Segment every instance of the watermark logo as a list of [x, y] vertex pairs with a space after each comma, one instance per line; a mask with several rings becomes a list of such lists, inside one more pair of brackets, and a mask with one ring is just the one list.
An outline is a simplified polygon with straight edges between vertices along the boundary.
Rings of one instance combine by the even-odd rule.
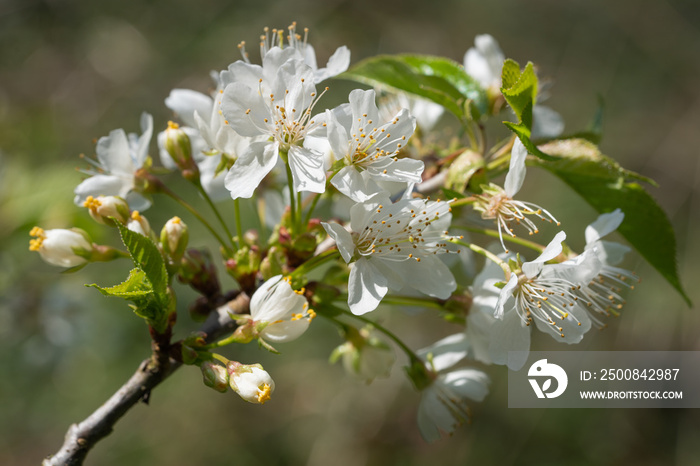
[[[532, 364], [528, 372], [528, 377], [536, 377], [528, 379], [534, 391], [538, 398], [555, 398], [564, 393], [568, 383], [568, 378], [566, 372], [558, 365], [547, 362], [547, 359], [541, 359]], [[555, 391], [548, 391], [551, 387], [553, 378], [557, 383]], [[537, 378], [546, 378], [540, 386]]]

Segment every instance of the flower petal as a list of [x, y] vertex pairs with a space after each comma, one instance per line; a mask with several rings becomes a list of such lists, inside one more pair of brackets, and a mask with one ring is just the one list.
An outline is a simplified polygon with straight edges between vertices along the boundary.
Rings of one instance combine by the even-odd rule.
[[165, 100], [165, 105], [174, 112], [186, 126], [193, 127], [197, 127], [193, 113], [197, 112], [201, 115], [210, 115], [214, 104], [213, 99], [209, 96], [193, 90], [185, 89], [173, 89]]
[[292, 174], [295, 192], [307, 191], [317, 193], [322, 193], [325, 191], [326, 179], [322, 154], [312, 150], [297, 146], [291, 146], [288, 153], [289, 157], [289, 164]]
[[238, 82], [234, 82], [226, 87], [220, 101], [220, 107], [223, 115], [235, 131], [242, 136], [253, 137], [265, 134], [272, 134], [272, 129], [270, 129], [271, 114], [269, 109], [265, 104], [263, 98], [258, 92], [243, 84]]
[[361, 258], [353, 263], [351, 267], [348, 285], [348, 304], [354, 315], [362, 315], [375, 309], [379, 304], [388, 291], [387, 280], [376, 268], [369, 259]]
[[355, 251], [355, 246], [351, 234], [340, 225], [336, 223], [332, 223], [320, 222], [330, 237], [335, 241], [339, 251], [346, 263], [350, 263]]
[[[489, 350], [492, 359], [495, 364], [507, 365], [509, 369], [517, 371], [526, 363], [529, 352], [530, 344], [530, 329], [522, 320], [516, 312], [513, 310], [506, 313], [503, 320], [496, 320], [492, 328]], [[509, 358], [509, 352], [516, 352], [512, 353]]]
[[617, 229], [624, 219], [624, 214], [618, 207], [615, 211], [608, 213], [602, 214], [591, 224], [586, 227], [585, 232], [586, 244], [588, 245], [599, 240]]
[[532, 278], [538, 275], [542, 269], [544, 263], [555, 258], [562, 252], [563, 248], [561, 244], [566, 238], [566, 233], [562, 230], [553, 238], [539, 257], [532, 261], [524, 263], [522, 267], [522, 271], [528, 278]]
[[506, 176], [504, 187], [506, 194], [512, 199], [519, 190], [520, 190], [524, 181], [526, 173], [526, 169], [525, 162], [528, 152], [518, 137], [516, 137], [513, 146], [511, 153], [510, 166], [508, 173]]
[[250, 198], [262, 180], [274, 167], [278, 158], [278, 145], [273, 142], [257, 142], [251, 144], [246, 152], [241, 155], [227, 174], [225, 180], [225, 186], [231, 193], [232, 199], [243, 198]]

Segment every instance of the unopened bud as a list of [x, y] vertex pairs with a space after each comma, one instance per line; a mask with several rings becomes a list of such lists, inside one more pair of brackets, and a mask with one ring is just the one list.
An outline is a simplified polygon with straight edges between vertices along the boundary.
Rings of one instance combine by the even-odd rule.
[[263, 368], [260, 364], [246, 365], [237, 362], [231, 361], [227, 366], [229, 377], [229, 383], [232, 389], [243, 399], [251, 403], [262, 404], [269, 400], [271, 395], [275, 388], [274, 382], [270, 376]]
[[127, 228], [130, 230], [143, 235], [150, 238], [153, 233], [149, 223], [146, 217], [142, 215], [139, 211], [133, 211], [130, 216], [130, 219], [127, 224]]
[[161, 232], [160, 240], [164, 251], [171, 259], [175, 263], [179, 262], [183, 256], [188, 243], [188, 227], [180, 218], [176, 216], [167, 221]]
[[209, 387], [224, 394], [228, 390], [229, 382], [229, 374], [227, 368], [221, 365], [211, 361], [204, 361], [200, 367], [202, 372], [204, 384]]
[[99, 223], [114, 226], [112, 218], [125, 225], [129, 218], [129, 207], [125, 200], [120, 197], [112, 196], [97, 196], [96, 198], [92, 196], [88, 196], [83, 204], [83, 206], [89, 209], [90, 216]]
[[69, 268], [79, 266], [89, 262], [93, 251], [93, 247], [90, 239], [86, 232], [78, 229], [58, 229], [44, 230], [39, 227], [34, 227], [30, 232], [30, 236], [35, 237], [30, 241], [29, 250], [39, 252], [43, 260], [53, 265]]
[[166, 150], [186, 178], [191, 181], [199, 180], [199, 170], [192, 156], [192, 147], [190, 139], [186, 132], [175, 123], [169, 120], [168, 127], [164, 132], [164, 146]]

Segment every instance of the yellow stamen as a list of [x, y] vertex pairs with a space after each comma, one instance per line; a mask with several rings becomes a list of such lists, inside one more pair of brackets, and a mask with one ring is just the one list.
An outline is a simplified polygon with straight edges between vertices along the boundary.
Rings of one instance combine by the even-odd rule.
[[258, 395], [258, 403], [263, 404], [271, 398], [271, 388], [269, 384], [265, 383], [260, 387], [258, 387], [259, 391], [260, 391]]

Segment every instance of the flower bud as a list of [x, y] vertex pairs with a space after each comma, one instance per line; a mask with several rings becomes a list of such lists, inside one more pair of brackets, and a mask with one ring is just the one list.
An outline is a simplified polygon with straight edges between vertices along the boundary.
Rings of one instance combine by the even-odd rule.
[[126, 201], [120, 197], [112, 196], [100, 196], [96, 198], [92, 196], [88, 196], [83, 204], [83, 206], [89, 209], [90, 216], [99, 223], [114, 226], [112, 218], [125, 225], [129, 218], [129, 207]]
[[132, 231], [143, 235], [150, 238], [152, 236], [153, 232], [148, 221], [145, 216], [141, 215], [139, 211], [133, 211], [127, 224], [127, 228]]
[[175, 216], [168, 221], [162, 229], [160, 239], [163, 250], [171, 259], [175, 263], [179, 262], [183, 256], [188, 243], [188, 227], [179, 217]]
[[186, 178], [190, 181], [199, 180], [199, 170], [192, 156], [192, 147], [190, 139], [186, 132], [175, 123], [169, 120], [168, 127], [164, 132], [165, 137], [164, 146], [166, 150]]
[[272, 246], [268, 251], [266, 257], [261, 261], [260, 270], [261, 274], [264, 280], [267, 280], [274, 276], [283, 274], [288, 271], [287, 260], [283, 250], [277, 246]]
[[39, 227], [34, 227], [30, 232], [30, 236], [34, 237], [30, 242], [29, 250], [39, 252], [43, 260], [53, 265], [69, 268], [79, 266], [89, 262], [93, 249], [89, 236], [81, 230], [77, 229], [58, 229], [44, 230]]
[[227, 368], [221, 365], [211, 361], [204, 361], [200, 367], [202, 372], [204, 385], [222, 393], [226, 393], [230, 382]]
[[260, 364], [246, 365], [237, 362], [231, 361], [227, 366], [229, 377], [229, 383], [232, 389], [242, 398], [250, 403], [263, 404], [270, 399], [270, 395], [274, 390], [275, 386], [274, 382], [268, 373], [264, 370]]

